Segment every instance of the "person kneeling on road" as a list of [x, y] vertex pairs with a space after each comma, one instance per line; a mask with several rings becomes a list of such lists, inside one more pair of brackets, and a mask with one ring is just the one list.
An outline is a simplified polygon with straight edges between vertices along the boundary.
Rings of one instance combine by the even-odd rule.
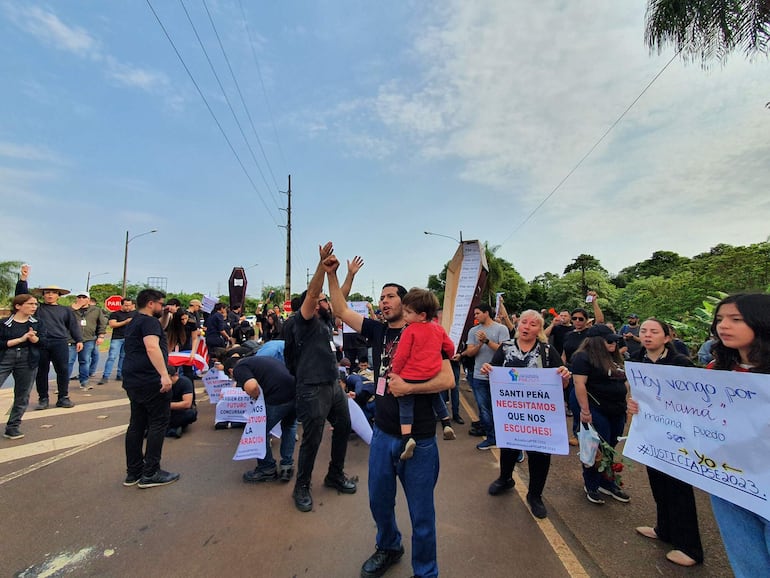
[[296, 439], [296, 391], [295, 380], [283, 362], [272, 357], [260, 356], [253, 356], [244, 358], [230, 358], [225, 361], [225, 372], [236, 380], [237, 386], [242, 388], [251, 398], [256, 399], [263, 393], [266, 413], [266, 434], [280, 422], [282, 431], [280, 451], [281, 455], [280, 472], [277, 470], [270, 443], [270, 436], [266, 435], [266, 453], [264, 458], [258, 460], [257, 467], [244, 473], [243, 482], [252, 483], [273, 481], [279, 479], [283, 482], [289, 482], [293, 475], [293, 456]]
[[172, 382], [172, 397], [170, 405], [170, 409], [169, 426], [166, 435], [168, 437], [180, 438], [183, 432], [189, 424], [197, 421], [197, 409], [195, 401], [195, 396], [193, 384], [188, 377], [178, 374], [178, 367], [168, 366], [168, 372]]

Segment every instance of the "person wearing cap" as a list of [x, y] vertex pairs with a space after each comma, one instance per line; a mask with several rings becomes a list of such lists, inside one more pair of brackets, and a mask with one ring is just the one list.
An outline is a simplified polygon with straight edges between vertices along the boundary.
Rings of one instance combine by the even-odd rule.
[[[622, 435], [626, 421], [628, 386], [621, 356], [617, 347], [620, 337], [603, 324], [597, 324], [586, 330], [586, 337], [577, 352], [573, 355], [571, 365], [574, 384], [574, 396], [579, 406], [579, 417], [581, 424], [592, 424], [601, 438], [613, 448], [617, 445], [618, 437]], [[630, 497], [612, 480], [608, 480], [599, 471], [596, 463], [589, 467], [583, 466], [584, 491], [589, 502], [600, 505], [605, 503], [602, 496], [609, 496], [618, 501], [625, 503], [630, 502]]]
[[77, 356], [79, 369], [78, 378], [81, 390], [93, 389], [88, 380], [93, 372], [97, 371], [92, 361], [93, 348], [98, 348], [104, 341], [107, 325], [107, 319], [100, 307], [90, 305], [90, 295], [86, 290], [78, 293], [76, 301], [71, 306], [81, 330], [82, 342], [82, 347], [77, 348], [77, 343], [73, 341], [69, 347], [68, 373], [71, 374]]
[[43, 303], [39, 305], [36, 316], [46, 326], [48, 337], [46, 348], [41, 348], [36, 379], [36, 387], [39, 398], [37, 409], [42, 410], [49, 408], [49, 391], [48, 376], [50, 364], [53, 364], [57, 382], [57, 407], [70, 408], [75, 406], [69, 398], [69, 375], [68, 368], [69, 351], [68, 342], [73, 341], [78, 352], [83, 348], [81, 331], [71, 308], [58, 305], [59, 298], [71, 292], [55, 285], [29, 290], [27, 279], [29, 272], [29, 265], [24, 264], [15, 290], [16, 295], [27, 293], [43, 297]]
[[628, 358], [635, 358], [639, 356], [642, 348], [642, 344], [639, 335], [640, 331], [639, 316], [633, 313], [628, 316], [627, 324], [622, 326], [618, 332], [624, 339], [628, 349]]

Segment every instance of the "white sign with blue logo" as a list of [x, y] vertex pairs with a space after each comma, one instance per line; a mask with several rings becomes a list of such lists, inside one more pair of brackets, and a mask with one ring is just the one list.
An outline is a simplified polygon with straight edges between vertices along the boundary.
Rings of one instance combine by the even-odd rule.
[[536, 451], [544, 453], [565, 455], [569, 454], [569, 449], [563, 395], [562, 380], [555, 368], [542, 369], [530, 368], [494, 367], [489, 375], [497, 447]]

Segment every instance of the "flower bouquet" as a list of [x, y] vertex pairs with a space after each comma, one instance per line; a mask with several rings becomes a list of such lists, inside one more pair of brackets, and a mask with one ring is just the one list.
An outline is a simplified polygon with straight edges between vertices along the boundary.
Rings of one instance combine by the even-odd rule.
[[621, 474], [625, 466], [631, 467], [631, 462], [620, 453], [613, 448], [603, 439], [601, 439], [597, 451], [595, 461], [599, 471], [605, 478], [619, 487], [623, 487], [622, 478]]

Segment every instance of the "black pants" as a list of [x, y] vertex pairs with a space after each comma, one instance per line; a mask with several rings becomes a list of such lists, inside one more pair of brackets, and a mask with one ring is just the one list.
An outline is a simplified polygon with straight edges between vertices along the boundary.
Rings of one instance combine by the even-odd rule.
[[671, 544], [698, 562], [703, 562], [703, 551], [699, 531], [695, 498], [692, 486], [655, 469], [646, 467], [652, 493], [657, 507], [657, 523], [655, 529], [656, 533], [660, 539]]
[[329, 474], [333, 476], [343, 475], [348, 440], [351, 430], [351, 424], [347, 399], [341, 387], [336, 383], [327, 383], [323, 384], [297, 384], [297, 417], [302, 424], [303, 434], [297, 463], [297, 485], [306, 485], [310, 483], [315, 460], [322, 438], [325, 421], [328, 419], [333, 428], [331, 450], [331, 460], [329, 466]]
[[[170, 412], [171, 391], [160, 393], [160, 383], [144, 388], [126, 390], [130, 403], [130, 422], [126, 433], [125, 444], [127, 471], [129, 475], [152, 477], [160, 468], [161, 455], [165, 435], [168, 429]], [[147, 432], [146, 441], [146, 446], [143, 451], [145, 432]]]
[[180, 410], [174, 410], [170, 412], [169, 423], [169, 428], [185, 427], [190, 424], [196, 421], [198, 413], [196, 408], [191, 408]]
[[45, 348], [41, 348], [37, 374], [36, 379], [36, 386], [39, 398], [41, 400], [49, 398], [49, 387], [48, 382], [49, 366], [52, 362], [56, 375], [58, 399], [68, 397], [69, 379], [69, 347], [66, 340], [50, 340]]
[[[529, 474], [530, 479], [529, 484], [528, 496], [540, 498], [542, 494], [550, 467], [551, 455], [544, 453], [533, 451], [527, 451]], [[522, 451], [520, 450], [505, 448], [500, 448], [500, 479], [506, 481], [511, 479], [517, 459]]]

